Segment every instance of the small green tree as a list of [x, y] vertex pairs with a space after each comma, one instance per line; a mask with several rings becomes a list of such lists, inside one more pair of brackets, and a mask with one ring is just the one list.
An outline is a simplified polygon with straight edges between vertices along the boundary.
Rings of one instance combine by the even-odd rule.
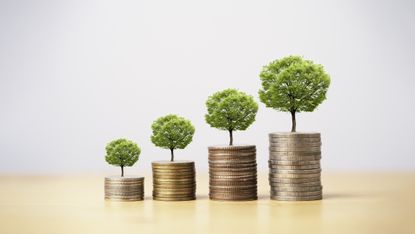
[[154, 121], [152, 125], [152, 129], [153, 135], [151, 136], [151, 140], [156, 146], [167, 149], [170, 149], [171, 155], [171, 160], [169, 161], [174, 161], [174, 149], [184, 149], [192, 140], [195, 131], [194, 127], [190, 121], [184, 118], [171, 114], [160, 118]]
[[260, 99], [266, 106], [277, 110], [291, 113], [292, 121], [292, 132], [296, 132], [296, 112], [311, 112], [326, 99], [326, 93], [330, 84], [330, 77], [324, 70], [322, 65], [315, 64], [309, 60], [305, 60], [299, 56], [290, 56], [277, 60], [273, 61], [263, 68], [260, 74], [263, 88], [259, 90], [259, 95]]
[[137, 144], [129, 140], [123, 138], [112, 141], [106, 145], [106, 154], [105, 158], [108, 163], [112, 165], [119, 166], [121, 167], [121, 177], [125, 176], [124, 175], [124, 167], [128, 166], [129, 167], [133, 166], [139, 158], [141, 151]]
[[246, 130], [255, 120], [256, 114], [258, 110], [258, 106], [253, 97], [237, 90], [233, 89], [225, 89], [225, 90], [217, 92], [210, 96], [206, 102], [207, 109], [208, 113], [205, 115], [205, 119], [208, 124], [212, 127], [228, 131], [230, 140], [228, 145], [233, 145], [233, 132], [239, 130]]

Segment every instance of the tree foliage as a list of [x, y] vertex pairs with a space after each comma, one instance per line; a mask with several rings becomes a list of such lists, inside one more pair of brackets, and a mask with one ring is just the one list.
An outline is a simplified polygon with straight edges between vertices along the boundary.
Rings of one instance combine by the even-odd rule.
[[306, 60], [299, 56], [288, 56], [281, 59], [273, 61], [266, 66], [264, 66], [260, 74], [260, 76], [262, 83], [262, 89], [259, 90], [259, 95], [260, 99], [266, 106], [277, 110], [291, 113], [293, 118], [293, 129], [295, 132], [295, 113], [300, 112], [311, 112], [326, 99], [326, 93], [330, 84], [330, 77], [324, 70], [322, 65], [316, 64], [309, 60]]
[[233, 89], [225, 89], [225, 90], [217, 92], [210, 96], [206, 102], [207, 110], [208, 113], [205, 115], [205, 119], [208, 124], [212, 127], [220, 129], [229, 131], [230, 135], [230, 146], [233, 143], [232, 132], [239, 130], [246, 130], [255, 120], [256, 114], [258, 110], [258, 106], [253, 97], [237, 90]]
[[160, 118], [154, 121], [152, 125], [152, 133], [151, 140], [156, 146], [167, 149], [170, 149], [171, 153], [171, 162], [174, 158], [173, 150], [178, 149], [184, 149], [192, 140], [195, 131], [194, 127], [190, 121], [184, 118], [171, 114]]
[[141, 151], [137, 144], [129, 140], [123, 138], [112, 141], [106, 145], [106, 154], [105, 158], [108, 163], [112, 165], [119, 166], [121, 167], [121, 176], [125, 175], [124, 174], [123, 168], [127, 166], [129, 167], [135, 164], [139, 158]]

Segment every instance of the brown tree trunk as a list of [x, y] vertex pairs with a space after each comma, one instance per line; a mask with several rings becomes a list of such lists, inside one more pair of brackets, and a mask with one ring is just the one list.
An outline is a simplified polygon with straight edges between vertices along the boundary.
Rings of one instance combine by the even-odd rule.
[[121, 177], [124, 177], [124, 166], [121, 166]]
[[295, 117], [296, 112], [295, 111], [291, 111], [292, 123], [292, 127], [291, 132], [296, 132], [296, 115]]
[[173, 153], [174, 149], [170, 149], [171, 153], [171, 160], [169, 161], [173, 162], [174, 160], [174, 151]]
[[233, 130], [229, 130], [230, 140], [229, 145], [232, 146], [233, 144]]

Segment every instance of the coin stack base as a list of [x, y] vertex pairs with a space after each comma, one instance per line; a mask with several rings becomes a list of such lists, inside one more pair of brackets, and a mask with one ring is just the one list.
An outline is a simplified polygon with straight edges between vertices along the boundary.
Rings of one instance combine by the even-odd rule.
[[195, 200], [196, 198], [195, 191], [196, 193], [195, 165], [193, 161], [158, 161], [152, 163], [153, 179], [153, 199], [161, 201], [180, 201]]
[[269, 181], [271, 188], [271, 199], [285, 201], [299, 201], [322, 200], [321, 169], [320, 165], [321, 153], [321, 140], [320, 133], [271, 133], [269, 136], [269, 171]]
[[117, 176], [110, 177], [105, 177], [105, 199], [115, 201], [139, 201], [144, 199], [144, 177], [127, 176], [123, 177]]
[[241, 146], [214, 146], [208, 147], [209, 155], [209, 196], [211, 200], [234, 201], [240, 201], [257, 200], [257, 180], [256, 147], [253, 145], [245, 145]]

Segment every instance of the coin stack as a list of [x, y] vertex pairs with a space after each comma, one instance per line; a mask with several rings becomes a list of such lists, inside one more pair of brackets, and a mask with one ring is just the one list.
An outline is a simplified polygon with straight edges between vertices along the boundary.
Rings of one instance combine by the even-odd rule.
[[269, 165], [270, 171], [269, 176], [269, 180], [271, 188], [271, 199], [286, 201], [297, 201], [322, 200], [321, 170], [320, 166], [321, 152], [321, 144], [320, 133], [271, 133], [269, 136], [269, 155], [270, 153]]
[[115, 176], [111, 177], [105, 177], [105, 199], [109, 200], [126, 201], [138, 201], [144, 199], [144, 177], [136, 177], [128, 176], [124, 177]]
[[158, 161], [152, 163], [153, 179], [153, 199], [163, 201], [178, 201], [195, 200], [196, 198], [195, 191], [196, 193], [195, 165], [193, 161]]
[[210, 199], [215, 200], [242, 201], [251, 200], [257, 200], [257, 178], [256, 149], [255, 145], [247, 145], [245, 146], [216, 146], [208, 147], [209, 155], [209, 195]]

